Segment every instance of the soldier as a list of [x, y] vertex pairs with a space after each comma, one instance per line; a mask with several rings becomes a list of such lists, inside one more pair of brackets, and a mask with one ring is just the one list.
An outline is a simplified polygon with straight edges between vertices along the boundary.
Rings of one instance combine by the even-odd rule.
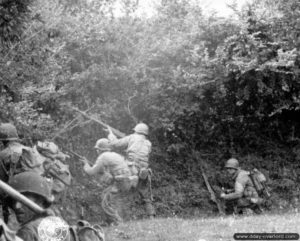
[[145, 204], [146, 211], [148, 216], [151, 217], [155, 216], [155, 210], [152, 204], [151, 176], [152, 172], [149, 168], [149, 157], [151, 150], [152, 146], [151, 142], [147, 138], [149, 133], [149, 129], [147, 125], [143, 123], [138, 123], [134, 128], [134, 133], [125, 137], [118, 139], [112, 132], [110, 128], [108, 129], [109, 133], [108, 138], [110, 141], [110, 145], [115, 149], [122, 149], [126, 151], [126, 160], [132, 165], [136, 168], [136, 173], [139, 177], [139, 181], [137, 186], [137, 190], [140, 196]]
[[234, 158], [230, 158], [226, 163], [225, 167], [234, 182], [234, 188], [231, 193], [225, 194], [226, 193], [221, 193], [220, 197], [225, 200], [227, 204], [234, 202], [235, 210], [236, 208], [238, 213], [249, 208], [253, 210], [257, 214], [261, 213], [260, 205], [263, 200], [259, 196], [256, 190], [252, 181], [249, 176], [250, 173], [241, 169], [239, 166], [238, 160]]
[[[9, 178], [16, 174], [24, 171], [33, 169], [37, 172], [42, 173], [42, 165], [41, 160], [35, 158], [31, 158], [32, 154], [32, 149], [21, 144], [17, 131], [15, 126], [9, 123], [2, 123], [0, 126], [0, 141], [2, 141], [4, 148], [0, 153], [0, 179], [5, 182], [8, 182]], [[7, 223], [9, 219], [9, 211], [8, 207], [10, 205], [6, 203], [2, 203], [4, 221]], [[3, 202], [3, 194], [0, 194], [1, 197]]]
[[[48, 218], [51, 216], [51, 212], [49, 211], [42, 214], [38, 214], [34, 212], [26, 206], [18, 201], [16, 201], [13, 199], [9, 198], [12, 203], [12, 207], [16, 215], [17, 220], [20, 225], [20, 227], [17, 232], [17, 235], [25, 241], [29, 241], [56, 240], [63, 240], [58, 238], [64, 238], [64, 240], [69, 240], [71, 239], [68, 229], [69, 228], [63, 220], [59, 219], [63, 225], [57, 226], [57, 221], [56, 223], [52, 221]], [[10, 186], [18, 191], [32, 201], [38, 205], [46, 210], [50, 210], [51, 205], [54, 198], [51, 192], [51, 185], [47, 179], [41, 176], [34, 172], [24, 172], [14, 176], [9, 182]], [[43, 235], [52, 235], [52, 237], [43, 237]], [[54, 235], [64, 235], [64, 237], [57, 237]], [[50, 232], [52, 228], [55, 231], [51, 233]]]
[[38, 152], [41, 156], [40, 157], [43, 161], [44, 175], [52, 178], [53, 180], [52, 193], [55, 197], [56, 202], [61, 200], [66, 190], [66, 186], [70, 186], [72, 177], [70, 172], [69, 167], [65, 162], [69, 156], [65, 154], [60, 151], [58, 146], [53, 142], [46, 141], [42, 142], [39, 141], [35, 147], [34, 147]]
[[94, 165], [90, 167], [89, 162], [86, 158], [82, 158], [81, 161], [84, 162], [84, 171], [89, 175], [93, 175], [100, 174], [101, 176], [106, 175], [110, 176], [111, 179], [110, 184], [103, 192], [103, 196], [101, 204], [102, 208], [106, 215], [107, 221], [109, 225], [116, 225], [123, 220], [122, 219], [119, 214], [117, 204], [115, 203], [119, 195], [130, 190], [131, 184], [130, 178], [131, 174], [127, 164], [122, 156], [115, 152], [111, 152], [111, 148], [108, 139], [102, 138], [97, 141], [95, 147], [99, 156], [98, 157]]

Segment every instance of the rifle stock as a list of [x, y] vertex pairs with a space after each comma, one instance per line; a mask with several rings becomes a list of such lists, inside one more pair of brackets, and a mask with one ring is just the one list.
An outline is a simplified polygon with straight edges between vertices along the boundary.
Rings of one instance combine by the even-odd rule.
[[110, 128], [115, 135], [121, 138], [126, 136], [125, 134], [114, 128], [105, 123], [100, 120], [93, 117], [78, 109], [74, 107], [70, 107], [74, 110], [81, 114], [87, 118], [96, 122], [106, 128]]

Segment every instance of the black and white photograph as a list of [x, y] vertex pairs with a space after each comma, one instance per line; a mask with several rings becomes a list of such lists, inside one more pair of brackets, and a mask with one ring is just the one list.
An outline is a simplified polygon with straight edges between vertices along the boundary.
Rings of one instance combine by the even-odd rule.
[[300, 240], [300, 0], [0, 0], [0, 241], [223, 241], [246, 240]]

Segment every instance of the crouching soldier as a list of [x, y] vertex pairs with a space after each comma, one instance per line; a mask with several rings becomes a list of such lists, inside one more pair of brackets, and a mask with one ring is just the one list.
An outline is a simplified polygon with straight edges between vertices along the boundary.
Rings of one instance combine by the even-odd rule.
[[249, 175], [250, 173], [241, 169], [239, 166], [239, 163], [237, 159], [231, 158], [226, 163], [225, 167], [234, 182], [234, 188], [231, 193], [227, 194], [223, 193], [219, 196], [226, 201], [226, 206], [233, 205], [235, 212], [240, 213], [244, 211], [248, 208], [253, 210], [254, 212], [258, 214], [262, 212], [260, 206], [263, 202], [263, 199], [259, 197], [259, 196]]
[[10, 186], [41, 207], [46, 212], [38, 213], [32, 211], [29, 207], [18, 201], [11, 199], [12, 207], [16, 215], [17, 220], [20, 225], [17, 235], [25, 241], [61, 240], [65, 240], [67, 241], [72, 240], [69, 232], [69, 228], [65, 221], [60, 218], [52, 216], [50, 209], [49, 209], [54, 199], [51, 193], [51, 183], [45, 178], [34, 172], [24, 172], [14, 176], [9, 182]]
[[151, 217], [155, 216], [155, 210], [152, 204], [152, 200], [151, 179], [152, 172], [149, 168], [149, 156], [151, 152], [152, 145], [147, 137], [149, 133], [149, 129], [147, 125], [143, 123], [140, 123], [135, 126], [133, 134], [124, 137], [120, 139], [117, 138], [110, 129], [108, 129], [109, 133], [108, 138], [110, 140], [110, 144], [114, 150], [125, 150], [126, 154], [126, 159], [130, 165], [128, 166], [133, 165], [133, 168], [131, 170], [133, 175], [138, 175], [139, 179], [137, 187], [137, 190], [145, 205], [145, 208], [148, 216]]
[[45, 141], [43, 142], [38, 142], [34, 148], [38, 151], [43, 162], [44, 173], [43, 174], [44, 176], [49, 177], [53, 180], [52, 190], [52, 194], [54, 195], [56, 203], [60, 203], [65, 195], [67, 187], [71, 185], [72, 176], [69, 169], [69, 165], [65, 164], [66, 160], [69, 156], [60, 151], [59, 147], [53, 142]]
[[93, 166], [91, 166], [86, 158], [82, 158], [81, 161], [84, 162], [84, 171], [89, 175], [93, 175], [100, 174], [101, 176], [106, 175], [110, 176], [111, 178], [109, 186], [103, 191], [103, 193], [101, 205], [103, 210], [106, 215], [107, 223], [110, 225], [116, 225], [122, 221], [122, 219], [118, 212], [117, 200], [116, 200], [121, 193], [126, 193], [131, 187], [131, 174], [127, 164], [122, 156], [117, 153], [111, 151], [108, 139], [102, 138], [97, 141], [95, 147], [99, 156]]

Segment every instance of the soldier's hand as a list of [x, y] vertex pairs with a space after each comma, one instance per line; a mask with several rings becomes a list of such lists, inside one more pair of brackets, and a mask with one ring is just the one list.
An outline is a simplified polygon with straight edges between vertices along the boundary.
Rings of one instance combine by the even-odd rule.
[[79, 159], [82, 163], [87, 164], [88, 164], [89, 161], [84, 157], [83, 157]]
[[112, 133], [112, 131], [110, 127], [108, 126], [107, 125], [105, 129], [104, 127], [104, 132], [105, 130], [108, 134]]
[[220, 196], [220, 198], [223, 198], [227, 195], [225, 193], [221, 193]]

